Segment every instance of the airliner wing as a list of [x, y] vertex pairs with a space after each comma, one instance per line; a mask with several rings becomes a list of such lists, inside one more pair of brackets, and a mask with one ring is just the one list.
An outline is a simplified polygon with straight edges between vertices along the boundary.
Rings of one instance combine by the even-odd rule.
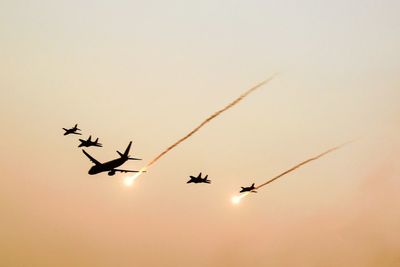
[[97, 165], [101, 165], [101, 163], [88, 154], [85, 150], [82, 150], [85, 155], [90, 159], [90, 161]]

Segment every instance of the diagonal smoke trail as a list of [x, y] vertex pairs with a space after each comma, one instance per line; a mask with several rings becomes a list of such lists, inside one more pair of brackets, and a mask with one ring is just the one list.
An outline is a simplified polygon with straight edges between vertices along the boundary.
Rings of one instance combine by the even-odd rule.
[[318, 159], [326, 155], [327, 154], [332, 152], [354, 141], [350, 141], [343, 144], [332, 148], [318, 155], [308, 159], [296, 165], [282, 173], [278, 175], [264, 183], [257, 186], [255, 189], [259, 189], [278, 179], [283, 176], [293, 171], [310, 162]]
[[[280, 174], [261, 184], [255, 187], [255, 189], [259, 189], [263, 187], [285, 175], [293, 171], [310, 162], [318, 159], [326, 155], [327, 154], [332, 152], [350, 143], [354, 142], [354, 140], [352, 140], [335, 147], [332, 148], [318, 155], [308, 159], [296, 165]], [[249, 195], [249, 192], [246, 192], [246, 193], [238, 195], [235, 196], [231, 199], [234, 204], [238, 204], [243, 198]]]
[[207, 124], [212, 120], [221, 114], [225, 111], [231, 108], [237, 104], [245, 98], [250, 94], [262, 86], [270, 81], [275, 77], [273, 75], [272, 77], [265, 80], [251, 88], [241, 95], [239, 97], [223, 108], [219, 110], [210, 116], [186, 135], [170, 146], [161, 153], [147, 164], [146, 168], [150, 167], [152, 165], [167, 153], [181, 143], [190, 137]]
[[186, 135], [170, 146], [163, 151], [142, 168], [137, 174], [132, 177], [128, 177], [125, 181], [126, 184], [129, 185], [138, 177], [139, 177], [141, 173], [145, 171], [151, 166], [155, 163], [166, 154], [180, 144], [190, 137], [211, 121], [220, 115], [227, 110], [231, 108], [237, 104], [249, 95], [258, 89], [272, 80], [276, 75], [274, 75], [269, 78], [263, 81], [249, 89], [241, 95], [226, 106], [212, 114], [196, 127]]

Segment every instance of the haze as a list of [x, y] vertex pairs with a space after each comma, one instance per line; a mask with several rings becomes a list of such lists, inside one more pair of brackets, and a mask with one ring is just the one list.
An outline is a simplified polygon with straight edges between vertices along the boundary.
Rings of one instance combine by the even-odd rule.
[[[312, 266], [400, 266], [400, 180], [399, 154], [400, 150], [400, 80], [400, 38], [399, 1], [68, 1], [6, 1], [0, 1], [0, 114], [1, 127], [0, 154], [0, 257], [2, 266]], [[281, 73], [273, 81], [215, 120], [163, 158], [129, 188], [122, 184], [126, 174], [89, 176], [87, 172], [92, 165], [82, 153], [76, 136], [63, 136], [62, 127], [71, 127], [78, 122], [84, 137], [99, 137], [104, 148], [90, 148], [90, 153], [101, 161], [111, 160], [133, 140], [133, 156], [143, 158], [143, 162], [128, 162], [126, 168], [138, 169], [189, 131], [209, 115], [275, 72]], [[309, 164], [246, 198], [238, 205], [232, 205], [230, 198], [243, 186], [261, 183], [298, 163], [329, 148], [358, 137], [357, 142]], [[213, 184], [185, 184], [189, 176], [201, 172], [208, 174]]]

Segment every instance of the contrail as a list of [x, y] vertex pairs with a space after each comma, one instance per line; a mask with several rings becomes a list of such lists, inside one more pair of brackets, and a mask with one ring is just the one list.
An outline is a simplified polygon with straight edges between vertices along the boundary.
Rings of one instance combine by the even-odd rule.
[[249, 95], [258, 89], [272, 80], [276, 75], [272, 75], [271, 77], [267, 79], [252, 87], [242, 94], [237, 98], [223, 108], [217, 111], [211, 115], [207, 118], [191, 131], [183, 137], [167, 148], [158, 155], [142, 168], [141, 168], [139, 172], [133, 176], [125, 178], [125, 185], [131, 185], [133, 181], [141, 175], [145, 171], [154, 164], [161, 158], [170, 151], [190, 137], [198, 131], [204, 126], [227, 110], [233, 107]]
[[[308, 159], [296, 165], [291, 168], [272, 178], [262, 184], [259, 185], [255, 187], [255, 189], [259, 189], [269, 184], [283, 176], [293, 171], [310, 162], [318, 159], [348, 144], [354, 141], [355, 140], [352, 140], [335, 147], [331, 148], [328, 150], [318, 155]], [[234, 196], [231, 201], [235, 204], [239, 203], [241, 199], [250, 194], [246, 193], [238, 196]]]

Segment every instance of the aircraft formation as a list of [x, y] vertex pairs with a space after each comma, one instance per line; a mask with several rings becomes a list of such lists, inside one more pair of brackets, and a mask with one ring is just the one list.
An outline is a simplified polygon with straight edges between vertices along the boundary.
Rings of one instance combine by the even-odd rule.
[[[94, 165], [89, 169], [88, 174], [92, 175], [104, 172], [107, 172], [110, 177], [116, 174], [116, 172], [127, 173], [133, 173], [139, 171], [133, 170], [120, 169], [119, 167], [129, 160], [140, 160], [142, 159], [130, 157], [129, 153], [132, 144], [132, 140], [128, 145], [124, 153], [117, 151], [119, 158], [114, 159], [103, 163], [97, 160], [83, 149], [82, 150], [83, 153]], [[102, 147], [102, 144], [98, 143], [99, 137], [94, 141], [91, 140], [91, 134], [87, 140], [83, 139], [79, 139], [80, 143], [78, 147]], [[63, 128], [65, 132], [64, 135], [75, 134], [82, 135], [76, 131], [82, 131], [78, 127], [78, 123], [74, 127], [69, 129]]]
[[[125, 178], [125, 184], [129, 186], [136, 179], [151, 166], [155, 164], [158, 160], [164, 156], [170, 151], [189, 138], [211, 121], [236, 105], [249, 95], [272, 80], [276, 75], [273, 76], [250, 88], [238, 97], [224, 107], [213, 113], [192, 130], [168, 147], [138, 171], [134, 170], [128, 170], [119, 168], [129, 160], [140, 160], [140, 159], [130, 157], [129, 153], [132, 143], [132, 142], [129, 143], [124, 153], [117, 151], [120, 157], [103, 163], [97, 160], [83, 149], [82, 150], [83, 153], [94, 165], [89, 169], [88, 174], [93, 175], [105, 172], [110, 176], [116, 175], [116, 172], [127, 173], [137, 173], [133, 176]], [[250, 186], [241, 188], [239, 192], [241, 195], [232, 199], [233, 203], [238, 203], [240, 199], [246, 196], [250, 193], [257, 193], [257, 190], [285, 175], [310, 162], [316, 160], [325, 155], [333, 151], [342, 147], [351, 142], [347, 142], [339, 146], [330, 149], [318, 155], [308, 159], [276, 176], [257, 186], [254, 183]], [[83, 139], [79, 139], [80, 143], [78, 147], [102, 147], [102, 144], [98, 143], [99, 138], [93, 141], [91, 140], [92, 136], [89, 136], [87, 140]], [[208, 179], [208, 175], [202, 177], [201, 171], [198, 176], [189, 176], [189, 180], [187, 184], [193, 183], [196, 184], [203, 183], [210, 184], [212, 181]], [[82, 135], [76, 123], [75, 126], [69, 129], [63, 127], [64, 135]]]
[[[114, 176], [117, 172], [126, 173], [138, 173], [147, 172], [144, 170], [129, 170], [118, 168], [122, 165], [129, 160], [140, 160], [142, 159], [131, 157], [129, 154], [132, 144], [131, 140], [123, 153], [117, 151], [119, 157], [115, 159], [105, 162], [101, 162], [96, 159], [83, 149], [82, 150], [83, 153], [94, 165], [89, 169], [88, 174], [90, 175], [94, 175], [105, 172], [110, 176]], [[268, 181], [267, 182], [256, 187], [254, 182], [251, 186], [245, 187], [241, 187], [239, 192], [243, 197], [249, 193], [257, 193], [256, 190], [264, 186], [286, 174], [311, 161], [318, 159], [323, 156], [349, 143], [349, 142], [344, 144], [330, 149], [321, 154], [306, 160]], [[80, 143], [78, 147], [102, 147], [102, 144], [98, 143], [99, 138], [93, 141], [91, 140], [92, 136], [91, 135], [86, 139], [79, 139]], [[201, 172], [196, 176], [189, 176], [188, 184], [192, 183], [196, 184], [203, 183], [210, 184], [211, 180], [208, 179], [208, 174], [203, 177]], [[63, 128], [65, 132], [64, 135], [68, 135], [73, 134], [82, 135], [76, 131], [82, 131], [78, 128], [78, 124], [75, 124], [75, 126], [69, 129]]]
[[[83, 153], [94, 165], [89, 169], [88, 174], [90, 175], [94, 175], [105, 172], [110, 176], [114, 176], [117, 172], [126, 173], [135, 173], [140, 172], [136, 170], [132, 170], [120, 169], [119, 167], [129, 160], [140, 160], [142, 159], [130, 157], [129, 153], [132, 144], [132, 140], [130, 142], [124, 152], [124, 153], [117, 151], [119, 158], [118, 158], [102, 163], [96, 159], [83, 149], [82, 150]], [[102, 147], [102, 144], [98, 143], [99, 138], [97, 138], [93, 142], [91, 134], [87, 139], [79, 139], [80, 143], [77, 147]], [[186, 183], [196, 183], [194, 184], [203, 183], [210, 184], [211, 180], [208, 179], [208, 174], [203, 177], [201, 172], [196, 176], [189, 176], [190, 180]], [[65, 131], [64, 135], [76, 134], [77, 135], [82, 135], [81, 133], [76, 131], [82, 131], [78, 128], [78, 124], [74, 124], [76, 125], [70, 129], [64, 128], [62, 129]], [[254, 184], [250, 187], [242, 187], [240, 193], [247, 192], [255, 192]]]

